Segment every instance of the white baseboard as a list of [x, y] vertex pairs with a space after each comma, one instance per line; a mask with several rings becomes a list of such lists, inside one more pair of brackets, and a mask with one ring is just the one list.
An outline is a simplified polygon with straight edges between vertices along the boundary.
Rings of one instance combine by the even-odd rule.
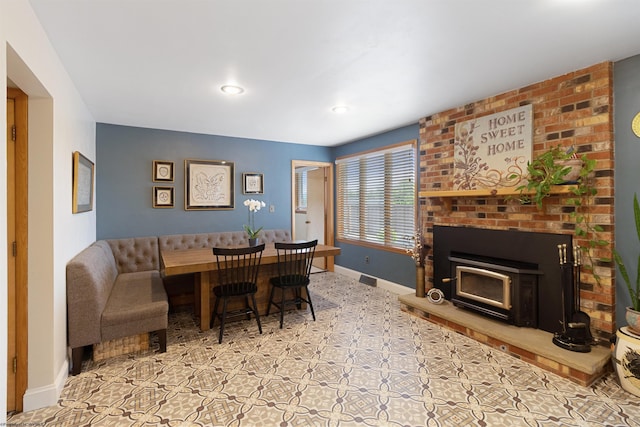
[[45, 386], [34, 388], [28, 388], [23, 397], [23, 411], [25, 412], [43, 408], [49, 406], [56, 405], [61, 394], [67, 378], [69, 369], [69, 363], [66, 359], [58, 374], [54, 383]]
[[366, 276], [375, 278], [377, 281], [377, 287], [387, 290], [392, 293], [400, 295], [409, 293], [414, 292], [414, 289], [403, 285], [373, 276], [355, 270], [349, 269], [335, 264], [334, 269], [335, 272], [352, 278], [356, 280], [360, 280], [360, 275], [364, 274]]

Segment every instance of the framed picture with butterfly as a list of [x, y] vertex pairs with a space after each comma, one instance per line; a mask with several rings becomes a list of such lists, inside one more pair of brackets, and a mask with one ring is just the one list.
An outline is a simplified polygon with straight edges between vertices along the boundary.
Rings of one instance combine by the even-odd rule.
[[185, 162], [185, 210], [209, 210], [230, 209], [234, 209], [234, 163], [229, 161], [221, 160], [209, 160], [187, 159]]

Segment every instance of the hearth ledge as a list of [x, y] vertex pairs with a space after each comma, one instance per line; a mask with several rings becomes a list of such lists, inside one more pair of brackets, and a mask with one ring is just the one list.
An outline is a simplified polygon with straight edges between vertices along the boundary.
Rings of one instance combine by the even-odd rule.
[[610, 362], [611, 356], [610, 349], [600, 346], [594, 346], [590, 353], [578, 353], [562, 349], [552, 343], [553, 334], [545, 331], [531, 328], [519, 327], [503, 323], [457, 307], [447, 301], [440, 305], [431, 304], [424, 298], [419, 298], [412, 294], [398, 295], [402, 310], [465, 335], [499, 350], [505, 351], [505, 345], [508, 354], [546, 370], [567, 378], [581, 385], [588, 386], [612, 369]]

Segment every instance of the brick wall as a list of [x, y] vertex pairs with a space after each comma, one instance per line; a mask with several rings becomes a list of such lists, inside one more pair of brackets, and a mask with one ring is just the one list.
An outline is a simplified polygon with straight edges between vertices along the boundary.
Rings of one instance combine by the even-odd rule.
[[[433, 245], [432, 225], [467, 226], [497, 229], [514, 229], [526, 231], [573, 234], [574, 224], [570, 214], [574, 208], [567, 204], [568, 195], [555, 195], [545, 199], [542, 211], [534, 205], [523, 205], [518, 201], [505, 196], [469, 197], [425, 197], [422, 192], [438, 190], [453, 190], [452, 176], [454, 155], [453, 150], [455, 124], [528, 104], [533, 104], [533, 156], [556, 145], [577, 147], [578, 152], [597, 161], [595, 178], [598, 194], [587, 212], [592, 223], [601, 225], [605, 231], [597, 237], [613, 243], [614, 206], [613, 99], [613, 63], [606, 62], [593, 66], [420, 119], [420, 215], [424, 237], [428, 244]], [[611, 259], [612, 244], [593, 251], [595, 271], [599, 280], [589, 271], [583, 269], [581, 288], [581, 307], [590, 315], [592, 329], [595, 335], [607, 339], [615, 330], [615, 264], [598, 259]], [[426, 261], [426, 276], [433, 286], [433, 265], [430, 258]], [[587, 240], [574, 238], [574, 244], [588, 246]]]

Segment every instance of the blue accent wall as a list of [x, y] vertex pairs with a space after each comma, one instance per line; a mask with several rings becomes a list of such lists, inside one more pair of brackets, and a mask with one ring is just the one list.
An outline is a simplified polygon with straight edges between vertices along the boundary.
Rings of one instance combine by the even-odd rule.
[[[341, 249], [341, 255], [336, 258], [336, 264], [354, 270], [415, 289], [416, 277], [415, 264], [409, 255], [340, 242], [335, 242]], [[333, 159], [340, 157], [415, 139], [419, 140], [419, 124], [410, 125], [377, 135], [365, 138], [333, 148]], [[419, 171], [416, 171], [417, 177], [419, 180]], [[370, 262], [364, 261], [367, 256]]]
[[[338, 157], [419, 138], [419, 125], [415, 124], [336, 147], [325, 147], [151, 129], [98, 123], [96, 131], [96, 239], [241, 230], [247, 222], [247, 209], [241, 204], [247, 197], [265, 201], [267, 208], [256, 213], [256, 225], [267, 229], [280, 228], [291, 229], [291, 160], [302, 160], [332, 162]], [[184, 206], [184, 159], [224, 160], [234, 162], [235, 176], [235, 209], [229, 210], [185, 211]], [[415, 289], [415, 266], [408, 255], [337, 242], [343, 253], [334, 260], [338, 265]], [[168, 209], [153, 209], [152, 204], [153, 186], [173, 186], [175, 193], [175, 207]], [[243, 172], [264, 173], [264, 195], [242, 195], [241, 180]], [[174, 183], [159, 183], [152, 180], [153, 160], [174, 161]], [[269, 204], [275, 207], [275, 213], [268, 212]], [[365, 263], [365, 257], [369, 257], [369, 264]]]
[[[640, 110], [640, 55], [614, 63], [614, 95], [615, 155], [615, 247], [622, 257], [633, 284], [635, 284], [638, 257], [640, 253], [640, 246], [635, 229], [633, 213], [633, 197], [636, 192], [640, 199], [640, 169], [637, 164], [640, 159], [640, 139], [632, 133], [631, 124], [633, 118]], [[617, 270], [616, 281], [616, 323], [618, 327], [625, 326], [625, 312], [631, 301], [625, 282]]]
[[[242, 230], [248, 219], [247, 208], [242, 204], [245, 199], [252, 198], [265, 201], [267, 207], [258, 212], [255, 218], [256, 226], [262, 226], [266, 229], [282, 228], [291, 230], [291, 160], [305, 160], [329, 162], [333, 160], [331, 148], [296, 144], [122, 126], [98, 123], [96, 131], [96, 231], [97, 239]], [[235, 176], [235, 208], [230, 210], [185, 211], [184, 206], [184, 194], [185, 182], [184, 159], [224, 160], [234, 162]], [[243, 172], [264, 173], [264, 195], [242, 195], [241, 178]], [[152, 207], [153, 186], [173, 186], [175, 193], [175, 207], [170, 209], [158, 209]], [[152, 179], [153, 160], [174, 161], [174, 183], [154, 183]], [[269, 205], [275, 206], [275, 212], [269, 213]]]

